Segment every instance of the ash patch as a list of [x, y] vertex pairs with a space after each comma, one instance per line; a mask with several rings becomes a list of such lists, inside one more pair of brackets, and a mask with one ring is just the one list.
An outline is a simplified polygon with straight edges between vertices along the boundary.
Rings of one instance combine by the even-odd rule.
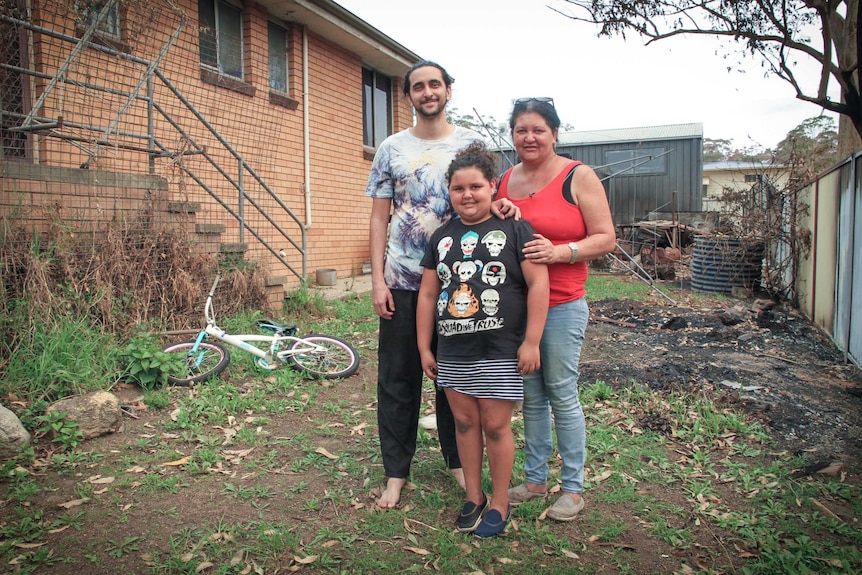
[[[702, 307], [692, 304], [672, 306], [659, 300], [643, 302], [616, 300], [590, 302], [591, 317], [581, 361], [580, 382], [588, 386], [598, 379], [619, 386], [635, 383], [660, 392], [709, 393], [718, 401], [736, 404], [766, 425], [782, 448], [792, 452], [808, 452], [824, 459], [836, 459], [862, 470], [862, 372], [851, 364], [845, 363], [843, 354], [830, 339], [794, 309], [762, 300], [725, 302]], [[659, 431], [667, 428], [661, 419], [671, 414], [654, 414], [642, 426]]]

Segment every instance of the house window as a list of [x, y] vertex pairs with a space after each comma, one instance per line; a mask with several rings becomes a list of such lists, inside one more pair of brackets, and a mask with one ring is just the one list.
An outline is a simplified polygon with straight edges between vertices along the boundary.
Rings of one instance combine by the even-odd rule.
[[363, 145], [371, 147], [376, 147], [392, 132], [392, 82], [390, 78], [378, 72], [363, 67]]
[[216, 69], [219, 73], [237, 78], [243, 78], [242, 19], [242, 14], [240, 9], [221, 0], [199, 0], [199, 40], [200, 60], [202, 65], [211, 68]]
[[0, 115], [0, 158], [5, 160], [12, 159], [24, 160], [30, 156], [30, 139], [29, 132], [20, 132], [14, 130], [21, 125], [26, 114], [30, 108], [29, 98], [30, 86], [27, 75], [19, 70], [28, 68], [27, 38], [25, 30], [6, 20], [0, 19], [0, 37], [8, 45], [8, 49], [4, 49], [4, 63], [9, 66], [0, 66], [0, 110], [4, 111]]
[[653, 148], [641, 148], [625, 150], [610, 150], [605, 152], [605, 163], [614, 174], [620, 176], [630, 176], [663, 174], [667, 172], [665, 148], [657, 147]]
[[268, 23], [268, 73], [269, 87], [274, 90], [284, 92], [288, 92], [288, 85], [287, 32], [282, 28], [272, 23]]
[[762, 183], [763, 179], [763, 175], [759, 174], [750, 174], [744, 176], [744, 181], [747, 183]]
[[[76, 0], [75, 5], [75, 10], [77, 17], [77, 27], [82, 30], [89, 29], [96, 21], [100, 13], [105, 7], [108, 2], [104, 0]], [[97, 35], [119, 41], [121, 36], [120, 27], [120, 3], [118, 0], [112, 3], [97, 30]]]

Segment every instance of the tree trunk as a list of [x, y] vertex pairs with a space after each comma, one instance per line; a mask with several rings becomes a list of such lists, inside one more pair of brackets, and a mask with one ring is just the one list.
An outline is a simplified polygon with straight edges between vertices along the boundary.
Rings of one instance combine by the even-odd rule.
[[[854, 69], [851, 80], [857, 88], [857, 93], [861, 92], [859, 65], [861, 45], [858, 36], [859, 14], [862, 4], [857, 0], [848, 1], [845, 49], [846, 60], [841, 67], [845, 69]], [[841, 160], [862, 148], [862, 138], [858, 129], [847, 115], [840, 115], [839, 120], [838, 155]], [[862, 110], [858, 110], [857, 115], [862, 114]], [[842, 94], [842, 102], [846, 103], [844, 99]]]
[[846, 115], [840, 115], [838, 123], [838, 161], [842, 160], [857, 151], [862, 149], [862, 140], [853, 123]]

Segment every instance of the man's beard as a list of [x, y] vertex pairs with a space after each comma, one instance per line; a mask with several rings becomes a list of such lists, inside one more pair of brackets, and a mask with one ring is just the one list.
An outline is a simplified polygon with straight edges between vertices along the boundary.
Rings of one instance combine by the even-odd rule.
[[437, 101], [438, 107], [432, 112], [426, 112], [424, 108], [420, 104], [420, 106], [416, 108], [416, 112], [426, 118], [432, 118], [436, 117], [445, 111], [446, 101], [439, 102], [439, 100]]

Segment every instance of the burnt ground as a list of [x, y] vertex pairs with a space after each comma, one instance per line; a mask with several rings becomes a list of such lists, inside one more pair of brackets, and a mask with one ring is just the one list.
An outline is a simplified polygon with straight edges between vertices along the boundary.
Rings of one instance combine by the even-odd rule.
[[792, 453], [809, 452], [813, 468], [837, 461], [859, 470], [862, 465], [862, 372], [845, 358], [832, 341], [797, 311], [786, 306], [759, 299], [717, 301], [690, 295], [673, 307], [660, 298], [645, 302], [610, 300], [591, 302], [591, 317], [581, 364], [581, 383], [586, 386], [599, 378], [612, 385], [627, 384], [633, 381], [655, 390], [728, 395], [730, 399], [763, 422], [782, 448]]

